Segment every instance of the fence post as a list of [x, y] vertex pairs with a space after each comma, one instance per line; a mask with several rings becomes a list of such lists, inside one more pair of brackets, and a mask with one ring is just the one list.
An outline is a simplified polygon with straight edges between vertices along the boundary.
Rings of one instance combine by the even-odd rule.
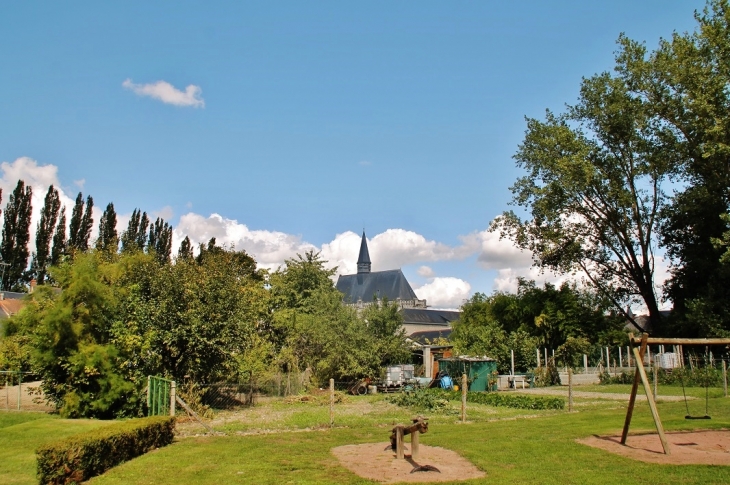
[[537, 363], [537, 367], [540, 368], [540, 354], [539, 349], [536, 349]]
[[147, 400], [148, 416], [152, 415], [151, 414], [151, 376], [148, 375], [147, 382]]
[[22, 388], [22, 375], [19, 371], [18, 374], [18, 387], [17, 406], [17, 410], [20, 411], [21, 407], [21, 395], [22, 391], [21, 386]]
[[723, 381], [724, 397], [728, 397], [727, 373], [727, 366], [725, 360], [722, 361], [723, 375]]
[[586, 354], [583, 354], [584, 372], [586, 374], [588, 374], [588, 359]]
[[462, 374], [461, 384], [462, 388], [461, 416], [462, 423], [466, 421], [466, 411], [467, 391], [467, 387], [468, 385], [467, 380], [467, 374]]
[[330, 379], [329, 383], [330, 385], [330, 427], [332, 428], [334, 425], [334, 401], [335, 403], [334, 394], [334, 379]]
[[176, 412], [175, 408], [176, 400], [176, 382], [172, 380], [170, 387], [170, 416], [174, 417]]
[[570, 366], [568, 369], [568, 376], [569, 398], [569, 412], [573, 412], [573, 396], [572, 375], [572, 369]]
[[655, 400], [657, 395], [658, 389], [657, 391], [658, 385], [658, 366], [655, 361], [653, 364], [653, 389]]
[[622, 349], [619, 345], [618, 349], [619, 357], [619, 363], [618, 367], [623, 367]]

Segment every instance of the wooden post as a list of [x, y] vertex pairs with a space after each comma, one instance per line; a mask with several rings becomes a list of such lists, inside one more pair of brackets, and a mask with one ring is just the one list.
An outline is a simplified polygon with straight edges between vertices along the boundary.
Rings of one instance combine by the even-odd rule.
[[404, 459], [404, 433], [403, 426], [398, 426], [396, 430], [396, 459]]
[[728, 398], [728, 394], [727, 373], [727, 366], [725, 361], [723, 359], [722, 364], [723, 382], [724, 396]]
[[653, 390], [655, 397], [658, 393], [658, 366], [655, 362], [653, 365]]
[[150, 412], [151, 408], [151, 387], [150, 389], [151, 381], [151, 376], [148, 375], [147, 382], [147, 400], [148, 416], [152, 414]]
[[171, 417], [174, 417], [176, 412], [175, 405], [176, 407], [176, 382], [172, 380], [170, 387], [170, 413], [169, 413]]
[[548, 355], [547, 348], [544, 348], [544, 361], [546, 368], [548, 365]]
[[[330, 387], [330, 427], [332, 428], [334, 425], [334, 404], [335, 400], [334, 396], [334, 379], [330, 379], [329, 384], [330, 384], [329, 389]], [[402, 435], [401, 437], [401, 442], [402, 440]]]
[[643, 360], [647, 345], [648, 333], [643, 333], [639, 350], [637, 355], [635, 352], [636, 370], [631, 392], [621, 440], [621, 444], [625, 444], [626, 442], [634, 408], [640, 379], [639, 368], [643, 369]]
[[622, 351], [621, 347], [618, 347], [619, 357], [619, 367], [623, 367], [623, 364]]
[[[642, 382], [655, 424], [658, 433], [665, 453], [666, 455], [670, 455], [670, 449], [664, 433], [663, 426], [661, 422], [651, 388], [643, 366], [638, 366], [637, 369], [641, 377]], [[637, 358], [640, 357], [638, 349], [634, 348], [634, 353]]]
[[584, 372], [586, 374], [588, 374], [588, 359], [586, 354], [583, 354]]
[[419, 437], [420, 433], [417, 429], [411, 433], [411, 458], [414, 460], [418, 458], [419, 452]]
[[467, 379], [467, 375], [463, 373], [461, 381], [462, 396], [461, 409], [461, 421], [464, 422], [466, 421], [466, 412], [467, 390], [468, 392], [467, 385], [468, 387]]
[[572, 368], [568, 367], [568, 376], [569, 398], [569, 412], [573, 412], [573, 397], [572, 376]]
[[21, 396], [22, 388], [21, 390], [22, 382], [22, 375], [19, 371], [18, 374], [18, 388], [17, 405], [17, 409], [20, 410], [21, 408]]
[[514, 352], [515, 351], [511, 350], [511, 374], [514, 378], [515, 373], [514, 370]]
[[536, 349], [537, 362], [537, 366], [539, 369], [540, 365], [540, 354], [539, 349]]

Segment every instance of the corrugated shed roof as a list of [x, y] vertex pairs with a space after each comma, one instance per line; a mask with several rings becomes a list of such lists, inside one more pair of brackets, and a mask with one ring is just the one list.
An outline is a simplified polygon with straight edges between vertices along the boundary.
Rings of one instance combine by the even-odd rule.
[[386, 297], [390, 300], [393, 301], [399, 298], [403, 300], [417, 299], [416, 295], [400, 269], [396, 270], [392, 270], [339, 276], [336, 287], [344, 296], [344, 301], [348, 303], [355, 303], [359, 300], [366, 302], [372, 301], [375, 296], [379, 299]]
[[422, 345], [427, 345], [435, 341], [440, 338], [448, 339], [452, 331], [452, 328], [443, 328], [445, 329], [436, 330], [415, 332], [409, 335], [410, 339]]
[[456, 311], [412, 308], [405, 308], [401, 310], [405, 324], [436, 325], [449, 325], [450, 323], [459, 319], [460, 312]]

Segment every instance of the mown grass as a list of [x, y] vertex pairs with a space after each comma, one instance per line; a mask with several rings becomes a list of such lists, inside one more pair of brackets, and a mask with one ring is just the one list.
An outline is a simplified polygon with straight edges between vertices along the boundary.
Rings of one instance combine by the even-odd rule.
[[110, 422], [87, 420], [67, 420], [43, 413], [33, 413], [14, 412], [10, 413], [0, 413], [0, 483], [6, 485], [37, 484], [35, 451], [38, 446], [50, 441], [109, 424]]
[[[212, 484], [223, 483], [320, 484], [368, 483], [340, 466], [330, 453], [331, 448], [347, 444], [386, 442], [392, 425], [404, 421], [417, 412], [384, 403], [380, 397], [350, 398], [350, 402], [337, 407], [336, 427], [330, 431], [326, 426], [329, 418], [327, 406], [274, 402], [266, 405], [259, 416], [269, 413], [270, 423], [259, 422], [259, 429], [280, 430], [274, 434], [240, 436], [237, 431], [254, 431], [257, 425], [246, 417], [237, 422], [232, 417], [216, 429], [228, 431], [226, 436], [185, 438], [169, 447], [154, 452], [122, 465], [90, 481], [94, 485], [141, 483]], [[431, 415], [429, 432], [421, 438], [422, 443], [456, 450], [486, 472], [488, 477], [467, 483], [503, 484], [526, 483], [564, 484], [643, 484], [647, 483], [716, 484], [730, 482], [730, 467], [653, 465], [636, 461], [578, 444], [574, 439], [591, 435], [620, 433], [625, 413], [625, 403], [576, 399], [578, 412], [552, 411], [528, 411], [469, 405], [469, 423], [460, 424], [456, 415]], [[699, 426], [711, 429], [730, 427], [730, 399], [710, 399], [710, 410], [714, 419], [700, 423], [685, 420], [684, 403], [661, 403], [658, 407], [667, 430], [694, 430]], [[632, 432], [654, 431], [648, 405], [640, 403], [635, 411]], [[310, 428], [308, 432], [296, 432], [305, 427]]]
[[[90, 481], [91, 485], [134, 484], [220, 484], [224, 483], [303, 484], [352, 484], [373, 483], [358, 477], [339, 465], [329, 450], [340, 445], [387, 441], [392, 425], [404, 422], [419, 411], [396, 407], [384, 401], [382, 396], [348, 397], [348, 402], [336, 405], [335, 429], [329, 429], [329, 407], [315, 404], [287, 404], [277, 399], [239, 412], [219, 413], [213, 422], [216, 430], [226, 434], [219, 436], [180, 437], [176, 443], [121, 465]], [[453, 449], [488, 473], [486, 478], [466, 482], [492, 484], [536, 483], [555, 484], [641, 484], [652, 483], [709, 484], [730, 483], [730, 467], [653, 465], [621, 457], [576, 443], [574, 439], [588, 436], [620, 433], [625, 413], [625, 402], [582, 399], [576, 398], [576, 412], [556, 411], [530, 411], [469, 404], [467, 424], [461, 424], [457, 414], [430, 414], [430, 430], [420, 439], [423, 444]], [[0, 440], [4, 440], [6, 430], [13, 430], [14, 438], [2, 450], [34, 450], [41, 440], [68, 435], [103, 423], [61, 420], [50, 417], [12, 425], [0, 430]], [[714, 398], [709, 401], [712, 420], [699, 422], [685, 420], [684, 402], [660, 403], [659, 410], [666, 430], [677, 430], [730, 428], [730, 399]], [[11, 452], [0, 459], [0, 483], [35, 483], [35, 464], [33, 457], [23, 456], [23, 468]], [[648, 405], [638, 403], [631, 432], [653, 432], [654, 427]], [[629, 392], [630, 387], [595, 386], [591, 391]], [[15, 471], [23, 476], [9, 482], [8, 459], [16, 460]], [[188, 434], [196, 432], [194, 423], [180, 425]], [[33, 444], [24, 444], [26, 431], [31, 433]], [[590, 390], [585, 385], [578, 390]]]

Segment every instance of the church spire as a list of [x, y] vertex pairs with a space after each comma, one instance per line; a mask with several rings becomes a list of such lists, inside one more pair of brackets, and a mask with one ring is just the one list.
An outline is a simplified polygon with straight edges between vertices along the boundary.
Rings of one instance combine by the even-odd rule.
[[357, 274], [367, 273], [371, 273], [371, 263], [368, 250], [366, 237], [363, 229], [363, 231], [361, 243], [359, 255], [357, 263]]

